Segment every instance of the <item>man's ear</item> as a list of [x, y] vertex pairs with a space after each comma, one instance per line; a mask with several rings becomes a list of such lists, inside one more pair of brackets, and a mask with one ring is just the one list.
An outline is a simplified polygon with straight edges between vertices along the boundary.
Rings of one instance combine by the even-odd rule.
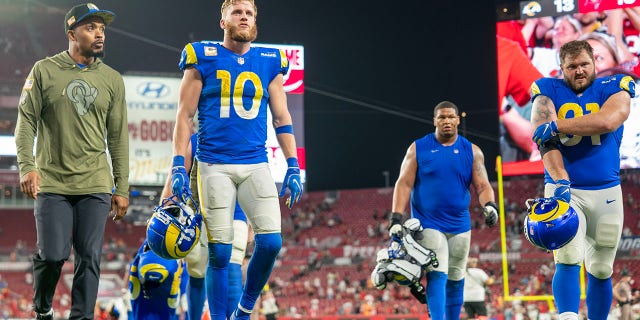
[[75, 33], [74, 30], [69, 30], [67, 33], [68, 39], [74, 41], [76, 41]]

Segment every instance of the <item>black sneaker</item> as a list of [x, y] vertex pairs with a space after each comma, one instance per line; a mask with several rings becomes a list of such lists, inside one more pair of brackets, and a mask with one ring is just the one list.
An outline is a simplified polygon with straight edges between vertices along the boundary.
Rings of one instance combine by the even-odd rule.
[[52, 309], [45, 313], [40, 313], [36, 312], [36, 320], [53, 320], [54, 318], [54, 314], [53, 309]]

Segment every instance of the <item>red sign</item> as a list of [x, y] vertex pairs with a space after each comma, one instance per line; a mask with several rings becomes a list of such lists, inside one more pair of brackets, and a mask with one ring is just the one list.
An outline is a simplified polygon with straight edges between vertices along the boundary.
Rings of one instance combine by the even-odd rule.
[[284, 47], [283, 49], [289, 61], [289, 72], [285, 76], [285, 80], [284, 84], [285, 92], [292, 94], [304, 94], [304, 66], [303, 51], [302, 47], [294, 47], [290, 46], [288, 47]]
[[640, 0], [579, 0], [579, 12], [583, 13], [595, 11], [601, 11], [620, 8], [633, 7], [640, 5]]
[[299, 45], [290, 45], [270, 44], [254, 43], [254, 45], [265, 47], [270, 47], [279, 49], [283, 51], [289, 61], [289, 69], [288, 73], [284, 75], [284, 89], [287, 94], [304, 94], [304, 47]]

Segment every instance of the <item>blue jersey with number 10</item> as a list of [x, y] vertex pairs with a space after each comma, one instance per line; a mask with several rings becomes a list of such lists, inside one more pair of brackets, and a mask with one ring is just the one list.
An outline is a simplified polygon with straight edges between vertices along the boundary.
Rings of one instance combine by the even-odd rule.
[[[620, 153], [619, 151], [623, 132], [623, 125], [613, 132], [585, 137], [576, 135], [559, 134], [561, 143], [559, 147], [563, 157], [563, 161], [570, 178], [572, 188], [580, 189], [597, 190], [619, 185]], [[543, 78], [534, 82], [531, 87], [531, 102], [539, 95], [547, 96], [554, 103], [558, 119], [573, 118], [598, 112], [608, 98], [614, 94], [623, 90], [629, 93], [631, 97], [635, 97], [635, 83], [631, 77], [622, 75], [615, 75], [607, 77], [599, 78], [579, 96], [562, 79], [548, 78]], [[546, 170], [545, 171], [545, 183], [554, 183]]]
[[198, 160], [205, 163], [248, 164], [267, 162], [266, 142], [267, 138], [267, 112], [269, 96], [268, 87], [272, 80], [279, 74], [286, 74], [289, 67], [288, 59], [282, 51], [274, 48], [252, 47], [247, 53], [240, 55], [228, 50], [218, 43], [207, 41], [188, 43], [183, 50], [179, 64], [181, 70], [191, 67], [196, 68], [200, 73], [203, 85], [198, 104], [198, 147], [196, 155]]

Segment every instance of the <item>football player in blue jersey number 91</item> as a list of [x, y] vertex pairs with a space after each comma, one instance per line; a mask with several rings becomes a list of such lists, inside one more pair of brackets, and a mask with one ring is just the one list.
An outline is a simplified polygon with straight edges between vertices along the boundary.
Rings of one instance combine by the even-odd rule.
[[606, 320], [612, 301], [612, 285], [611, 278], [615, 256], [623, 225], [623, 202], [619, 176], [620, 162], [619, 150], [623, 132], [623, 123], [630, 113], [630, 98], [635, 95], [635, 83], [631, 77], [620, 74], [596, 79], [593, 49], [587, 41], [573, 41], [561, 46], [559, 55], [564, 79], [542, 78], [532, 84], [531, 93], [533, 105], [531, 120], [534, 131], [533, 138], [541, 152], [545, 170], [545, 197], [556, 197], [569, 203], [579, 216], [579, 227], [576, 236], [565, 246], [554, 251], [556, 269], [552, 282], [552, 288], [560, 319], [577, 319], [580, 303], [580, 267], [583, 261], [588, 275], [586, 301], [589, 320]]
[[[257, 36], [256, 18], [258, 13], [254, 0], [226, 0], [222, 3], [220, 26], [224, 31], [223, 43], [204, 41], [186, 44], [178, 66], [183, 72], [174, 136], [172, 178], [172, 192], [181, 197], [190, 192], [188, 175], [184, 166], [184, 155], [192, 129], [192, 120], [198, 111], [198, 146], [196, 152], [198, 163], [198, 189], [201, 209], [209, 236], [209, 264], [212, 270], [212, 293], [225, 297], [228, 292], [228, 268], [234, 234], [233, 221], [236, 198], [244, 210], [254, 232], [255, 248], [248, 266], [245, 284], [238, 306], [231, 314], [232, 319], [248, 319], [254, 305], [269, 277], [277, 255], [282, 245], [279, 195], [268, 165], [266, 148], [267, 130], [267, 107], [271, 111], [276, 137], [288, 164], [280, 196], [290, 193], [287, 203], [290, 209], [300, 199], [302, 192], [294, 133], [283, 84], [283, 75], [288, 71], [289, 63], [284, 52], [278, 49], [250, 46]], [[223, 320], [227, 318], [226, 306], [223, 311], [210, 309], [212, 320]]]

